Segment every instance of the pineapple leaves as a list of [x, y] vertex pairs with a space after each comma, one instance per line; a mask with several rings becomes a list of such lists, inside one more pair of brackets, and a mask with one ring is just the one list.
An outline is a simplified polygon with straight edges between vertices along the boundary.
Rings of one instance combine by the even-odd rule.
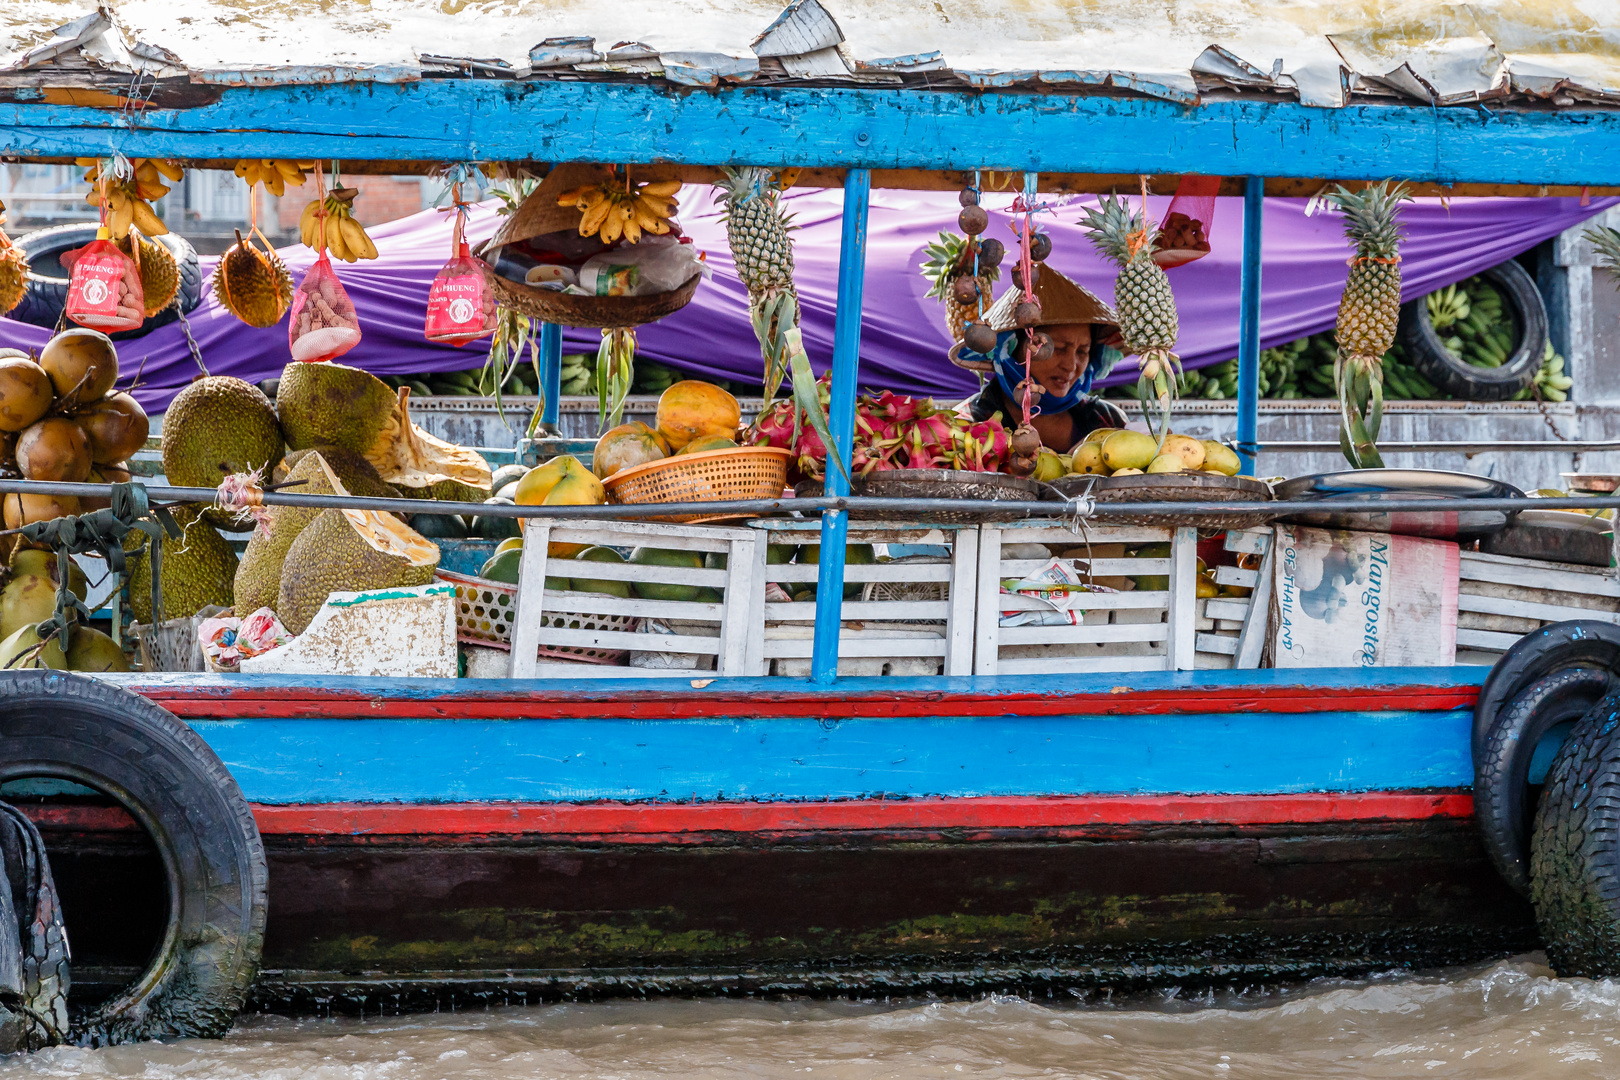
[[793, 397], [796, 407], [795, 430], [801, 419], [809, 423], [827, 451], [827, 458], [836, 463], [840, 473], [849, 481], [849, 473], [830, 433], [827, 415], [823, 410], [817, 388], [816, 376], [811, 368], [803, 346], [801, 332], [797, 327], [791, 327], [785, 334], [786, 355], [791, 376]]
[[[1612, 275], [1620, 275], [1620, 230], [1604, 226], [1595, 226], [1584, 231], [1581, 236], [1594, 246], [1600, 265]], [[1620, 290], [1620, 280], [1616, 280], [1616, 287]]]

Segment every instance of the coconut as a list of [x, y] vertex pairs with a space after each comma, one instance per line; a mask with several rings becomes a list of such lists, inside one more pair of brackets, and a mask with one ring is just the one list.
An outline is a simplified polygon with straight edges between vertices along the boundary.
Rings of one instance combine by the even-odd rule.
[[72, 412], [82, 403], [89, 403], [104, 397], [113, 389], [119, 370], [116, 348], [108, 335], [86, 328], [74, 328], [58, 334], [47, 343], [39, 358], [39, 364], [50, 378], [60, 412]]
[[88, 440], [93, 463], [100, 464], [127, 460], [145, 445], [150, 429], [148, 417], [138, 402], [128, 393], [117, 392], [110, 395], [77, 412], [73, 418], [83, 430]]
[[20, 432], [43, 417], [50, 409], [53, 396], [53, 385], [47, 371], [21, 351], [7, 349], [0, 352], [0, 432]]
[[[126, 462], [97, 465], [92, 468], [87, 482], [102, 484], [125, 483], [130, 481], [132, 475]], [[82, 496], [80, 500], [83, 510], [87, 512], [110, 508], [111, 502], [110, 497]]]
[[9, 494], [0, 503], [5, 528], [14, 529], [39, 521], [80, 514], [81, 504], [77, 497], [33, 494]]
[[24, 477], [31, 480], [78, 483], [88, 478], [92, 465], [89, 444], [84, 431], [74, 420], [63, 417], [50, 417], [34, 424], [20, 434], [16, 447], [17, 462]]

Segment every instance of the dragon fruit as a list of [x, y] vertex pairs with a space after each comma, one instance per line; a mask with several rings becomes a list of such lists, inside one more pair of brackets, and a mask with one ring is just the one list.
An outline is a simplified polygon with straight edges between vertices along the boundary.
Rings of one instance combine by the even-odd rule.
[[794, 445], [795, 407], [791, 399], [778, 399], [765, 411], [761, 413], [751, 428], [747, 444], [753, 446], [767, 446], [792, 450]]
[[1011, 449], [1011, 434], [1001, 421], [999, 413], [987, 419], [974, 423], [956, 431], [956, 439], [951, 456], [952, 468], [969, 471], [992, 472], [1000, 471], [1006, 461]]

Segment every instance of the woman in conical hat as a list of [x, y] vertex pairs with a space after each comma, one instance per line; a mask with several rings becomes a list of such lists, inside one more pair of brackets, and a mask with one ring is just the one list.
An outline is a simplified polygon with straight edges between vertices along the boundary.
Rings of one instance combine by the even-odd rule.
[[[1119, 327], [1114, 312], [1096, 296], [1048, 266], [1040, 264], [1034, 292], [1041, 305], [1041, 324], [1034, 329], [1053, 343], [1052, 356], [1031, 361], [1029, 375], [1041, 390], [1031, 400], [1036, 414], [1032, 422], [1044, 446], [1064, 454], [1091, 431], [1103, 427], [1125, 427], [1127, 417], [1118, 407], [1089, 393], [1093, 381], [1106, 375], [1118, 360]], [[999, 412], [1010, 428], [1023, 421], [1021, 384], [1025, 381], [1024, 353], [1030, 336], [1016, 328], [1014, 313], [1023, 296], [1017, 287], [1008, 290], [985, 314], [986, 324], [997, 333], [996, 348], [989, 354], [976, 354], [960, 344], [952, 353], [958, 364], [994, 372], [982, 391], [963, 405], [975, 421]]]

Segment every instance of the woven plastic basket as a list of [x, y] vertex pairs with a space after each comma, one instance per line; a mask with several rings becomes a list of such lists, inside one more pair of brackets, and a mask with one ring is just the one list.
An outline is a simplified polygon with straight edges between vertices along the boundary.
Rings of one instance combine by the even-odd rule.
[[[457, 637], [461, 642], [509, 651], [516, 608], [517, 586], [440, 569], [436, 578], [455, 585]], [[640, 619], [627, 616], [548, 611], [542, 614], [542, 626], [570, 629], [636, 632]], [[623, 665], [628, 661], [629, 650], [566, 646], [540, 645], [538, 656], [607, 665]]]
[[[785, 487], [790, 450], [771, 447], [746, 447], [680, 455], [619, 471], [603, 482], [611, 501], [622, 504], [699, 502], [781, 498]], [[650, 519], [682, 523], [725, 521], [751, 516], [744, 514], [671, 515]]]

